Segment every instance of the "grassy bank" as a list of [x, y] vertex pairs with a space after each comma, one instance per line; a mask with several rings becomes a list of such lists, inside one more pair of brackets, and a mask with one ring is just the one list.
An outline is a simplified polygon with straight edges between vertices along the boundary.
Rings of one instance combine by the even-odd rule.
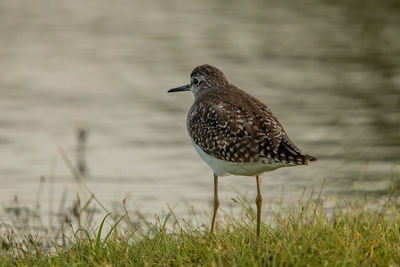
[[[89, 226], [72, 226], [72, 223], [57, 229], [59, 235], [54, 235], [53, 240], [46, 240], [36, 235], [19, 236], [12, 228], [2, 228], [0, 262], [0, 266], [23, 265], [136, 265], [144, 266], [164, 265], [234, 265], [238, 266], [261, 265], [333, 266], [340, 265], [368, 266], [375, 265], [381, 266], [398, 265], [400, 261], [400, 220], [398, 208], [391, 200], [391, 195], [380, 210], [372, 211], [360, 206], [352, 205], [346, 208], [342, 207], [327, 211], [319, 199], [306, 201], [290, 212], [274, 214], [263, 227], [261, 241], [255, 237], [254, 212], [248, 207], [243, 205], [243, 216], [239, 219], [226, 216], [220, 216], [216, 233], [212, 236], [208, 232], [208, 224], [196, 226], [178, 218], [171, 212], [151, 223], [144, 219], [134, 220], [127, 214], [113, 217], [108, 216], [100, 223]], [[78, 208], [81, 214], [89, 213], [88, 202]]]
[[[187, 219], [177, 218], [171, 209], [165, 214], [150, 221], [139, 213], [128, 212], [125, 203], [111, 214], [85, 184], [64, 153], [61, 151], [67, 165], [78, 184], [89, 194], [83, 200], [79, 195], [71, 208], [64, 208], [64, 197], [61, 198], [60, 208], [50, 224], [44, 224], [41, 217], [19, 206], [17, 198], [14, 207], [9, 208], [10, 219], [7, 223], [0, 218], [0, 266], [50, 265], [55, 266], [103, 266], [108, 265], [125, 266], [129, 265], [146, 266], [177, 266], [190, 265], [225, 266], [394, 266], [400, 266], [400, 221], [399, 206], [394, 199], [398, 199], [398, 184], [394, 183], [391, 187], [385, 201], [376, 206], [376, 198], [371, 201], [364, 199], [344, 205], [338, 202], [335, 208], [325, 208], [322, 187], [319, 194], [311, 193], [308, 199], [304, 199], [304, 194], [299, 198], [297, 207], [275, 211], [269, 211], [264, 221], [260, 240], [255, 237], [255, 216], [253, 203], [236, 198], [235, 203], [241, 206], [242, 214], [233, 216], [220, 212], [215, 234], [209, 234], [209, 220], [205, 219], [201, 222], [195, 214]], [[103, 214], [103, 220], [96, 219], [95, 212]]]

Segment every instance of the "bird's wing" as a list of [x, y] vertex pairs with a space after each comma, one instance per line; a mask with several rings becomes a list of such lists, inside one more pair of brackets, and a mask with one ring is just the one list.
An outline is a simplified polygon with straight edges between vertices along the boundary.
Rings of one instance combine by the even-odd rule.
[[273, 159], [280, 162], [296, 164], [306, 164], [306, 158], [287, 136], [282, 126], [269, 109], [262, 103], [262, 112], [254, 113], [239, 106], [224, 102], [216, 103], [213, 101], [208, 102], [204, 101], [192, 106], [189, 112], [188, 126], [188, 130], [193, 142], [201, 148], [206, 153], [216, 158], [233, 162], [254, 162], [264, 157]]
[[[271, 156], [276, 160], [283, 162], [287, 162], [298, 165], [308, 164], [311, 161], [317, 160], [314, 157], [304, 154], [290, 139], [283, 127], [277, 118], [268, 107], [264, 104], [256, 100], [256, 103], [252, 103], [258, 106], [257, 113], [257, 117], [259, 118], [260, 126], [268, 137], [268, 141], [271, 147], [270, 148], [272, 151]], [[266, 156], [261, 153], [260, 155], [261, 157]]]
[[258, 143], [261, 139], [262, 132], [257, 130], [255, 123], [252, 119], [247, 117], [241, 109], [232, 107], [230, 104], [222, 102], [218, 104], [212, 103], [202, 102], [197, 105], [194, 105], [189, 112], [188, 129], [190, 135], [194, 143], [200, 147], [206, 153], [219, 159], [235, 162], [255, 162], [258, 158]]

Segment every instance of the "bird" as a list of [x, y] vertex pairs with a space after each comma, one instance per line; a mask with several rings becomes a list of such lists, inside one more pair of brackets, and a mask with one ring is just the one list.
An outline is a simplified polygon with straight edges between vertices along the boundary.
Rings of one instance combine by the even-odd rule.
[[197, 153], [213, 170], [214, 180], [214, 208], [210, 232], [213, 233], [217, 213], [220, 203], [218, 196], [218, 177], [229, 175], [256, 176], [257, 194], [255, 202], [257, 207], [257, 221], [256, 236], [260, 239], [261, 219], [261, 212], [263, 199], [261, 189], [261, 182], [260, 177], [262, 173], [268, 172], [279, 168], [302, 165], [307, 165], [311, 162], [318, 160], [314, 157], [303, 153], [290, 139], [278, 119], [266, 105], [256, 98], [243, 90], [230, 83], [223, 72], [216, 67], [206, 64], [194, 68], [190, 76], [190, 83], [179, 87], [168, 90], [168, 93], [190, 91], [194, 94], [194, 102], [188, 112], [186, 126], [191, 141]]

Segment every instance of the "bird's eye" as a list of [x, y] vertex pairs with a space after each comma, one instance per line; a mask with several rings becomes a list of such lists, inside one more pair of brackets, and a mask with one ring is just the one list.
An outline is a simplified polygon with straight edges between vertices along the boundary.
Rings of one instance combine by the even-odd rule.
[[200, 84], [200, 80], [197, 78], [193, 78], [192, 82], [193, 82], [194, 85], [196, 85]]

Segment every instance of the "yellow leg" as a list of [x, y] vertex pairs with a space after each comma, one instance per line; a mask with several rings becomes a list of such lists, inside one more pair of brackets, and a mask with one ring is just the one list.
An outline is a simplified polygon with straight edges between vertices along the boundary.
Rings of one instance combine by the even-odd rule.
[[218, 177], [215, 173], [214, 175], [214, 211], [211, 226], [211, 233], [213, 233], [215, 222], [216, 217], [218, 208], [220, 204], [218, 197]]
[[262, 202], [263, 200], [261, 192], [260, 183], [261, 185], [260, 176], [258, 175], [256, 176], [257, 188], [257, 196], [255, 202], [257, 206], [257, 236], [259, 239], [260, 235], [261, 221], [261, 216]]

